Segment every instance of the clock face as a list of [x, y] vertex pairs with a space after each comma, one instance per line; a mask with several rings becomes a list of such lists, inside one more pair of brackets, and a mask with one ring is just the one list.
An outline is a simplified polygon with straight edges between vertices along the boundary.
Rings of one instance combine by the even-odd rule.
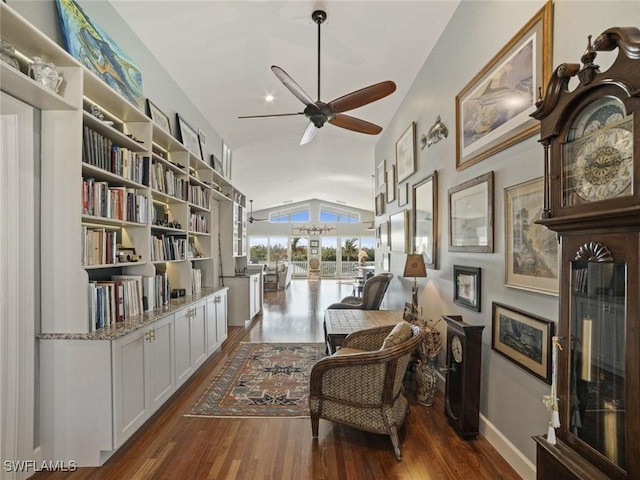
[[451, 348], [452, 354], [454, 361], [458, 363], [462, 363], [463, 355], [463, 348], [462, 343], [459, 336], [454, 335], [451, 342]]
[[630, 195], [633, 176], [633, 134], [631, 117], [625, 117], [624, 105], [616, 97], [603, 97], [586, 107], [573, 124], [569, 132], [564, 157], [565, 191], [565, 205], [576, 205]]

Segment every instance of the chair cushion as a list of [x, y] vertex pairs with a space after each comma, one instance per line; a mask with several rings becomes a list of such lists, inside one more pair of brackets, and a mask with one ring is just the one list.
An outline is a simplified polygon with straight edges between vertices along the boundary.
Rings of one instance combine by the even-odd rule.
[[337, 356], [361, 353], [365, 352], [365, 350], [362, 350], [353, 348], [345, 347], [340, 347], [333, 355], [333, 356]]
[[397, 324], [394, 327], [385, 339], [382, 345], [381, 350], [391, 348], [400, 344], [412, 337], [412, 331], [411, 326], [407, 321], [402, 321]]

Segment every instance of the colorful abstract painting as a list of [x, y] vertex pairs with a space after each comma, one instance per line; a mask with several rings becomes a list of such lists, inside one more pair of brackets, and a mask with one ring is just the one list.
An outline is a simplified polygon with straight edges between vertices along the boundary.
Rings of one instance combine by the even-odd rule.
[[74, 0], [56, 0], [63, 34], [67, 51], [81, 63], [129, 101], [144, 110], [144, 99], [142, 87], [142, 77], [140, 71], [125, 52], [92, 20]]

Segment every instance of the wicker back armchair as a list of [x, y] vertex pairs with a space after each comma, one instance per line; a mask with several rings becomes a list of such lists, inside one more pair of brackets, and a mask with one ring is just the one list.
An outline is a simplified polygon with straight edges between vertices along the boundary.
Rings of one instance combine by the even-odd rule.
[[[402, 459], [399, 443], [398, 430], [403, 424], [408, 410], [408, 403], [403, 391], [402, 383], [411, 355], [422, 342], [422, 332], [417, 326], [411, 326], [412, 336], [398, 345], [380, 350], [382, 344], [394, 326], [383, 326], [352, 333], [345, 339], [338, 353], [320, 360], [313, 367], [310, 378], [310, 394], [309, 401], [313, 437], [317, 438], [320, 418], [347, 425], [358, 429], [375, 433], [390, 435], [394, 450], [398, 461]], [[362, 353], [346, 353], [355, 350]]]
[[351, 309], [374, 310], [379, 310], [385, 294], [394, 275], [391, 273], [380, 273], [370, 278], [364, 283], [362, 297], [354, 296], [348, 296], [341, 299], [340, 302], [329, 305], [327, 309]]

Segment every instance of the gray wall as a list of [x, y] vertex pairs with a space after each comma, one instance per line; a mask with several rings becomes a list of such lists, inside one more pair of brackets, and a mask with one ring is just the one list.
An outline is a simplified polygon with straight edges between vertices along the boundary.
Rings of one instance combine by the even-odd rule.
[[[87, 15], [99, 25], [131, 58], [142, 74], [144, 96], [148, 98], [170, 117], [173, 135], [177, 134], [176, 115], [177, 111], [195, 128], [201, 129], [207, 135], [207, 143], [204, 154], [206, 161], [214, 153], [218, 158], [222, 158], [222, 139], [188, 98], [178, 85], [135, 34], [122, 19], [109, 2], [99, 1], [76, 0]], [[64, 48], [64, 43], [55, 0], [7, 0], [8, 4], [40, 30]], [[153, 2], [149, 2], [149, 8], [153, 8]]]
[[[395, 143], [413, 120], [417, 123], [417, 138], [428, 130], [439, 114], [449, 129], [449, 138], [421, 151], [418, 144], [418, 171], [407, 180], [411, 186], [436, 169], [438, 173], [439, 270], [429, 270], [427, 280], [418, 280], [422, 285], [420, 299], [425, 318], [438, 319], [444, 314], [458, 314], [471, 324], [484, 325], [481, 394], [481, 413], [519, 450], [531, 461], [535, 463], [535, 448], [531, 436], [546, 433], [549, 417], [541, 398], [549, 392], [549, 386], [491, 351], [491, 303], [495, 301], [519, 308], [556, 322], [558, 317], [558, 297], [504, 287], [504, 188], [541, 176], [543, 172], [543, 152], [535, 137], [529, 138], [473, 166], [459, 172], [455, 168], [455, 96], [542, 6], [545, 2], [462, 1], [436, 46], [428, 58], [390, 125], [386, 127], [376, 147], [373, 168], [383, 160], [395, 159]], [[489, 171], [494, 171], [494, 254], [448, 253], [448, 189]], [[556, 1], [554, 6], [553, 67], [565, 62], [578, 62], [586, 46], [588, 34], [597, 35], [608, 27], [630, 25], [640, 26], [640, 2]], [[453, 304], [453, 264], [482, 267], [482, 312], [478, 313]], [[410, 297], [411, 281], [393, 283], [387, 296], [391, 308], [400, 308]], [[392, 252], [391, 271], [401, 276], [405, 256]], [[386, 216], [376, 218], [378, 224], [399, 208], [390, 204]], [[604, 67], [610, 63], [599, 55], [597, 63]], [[442, 321], [438, 327], [445, 331]]]

